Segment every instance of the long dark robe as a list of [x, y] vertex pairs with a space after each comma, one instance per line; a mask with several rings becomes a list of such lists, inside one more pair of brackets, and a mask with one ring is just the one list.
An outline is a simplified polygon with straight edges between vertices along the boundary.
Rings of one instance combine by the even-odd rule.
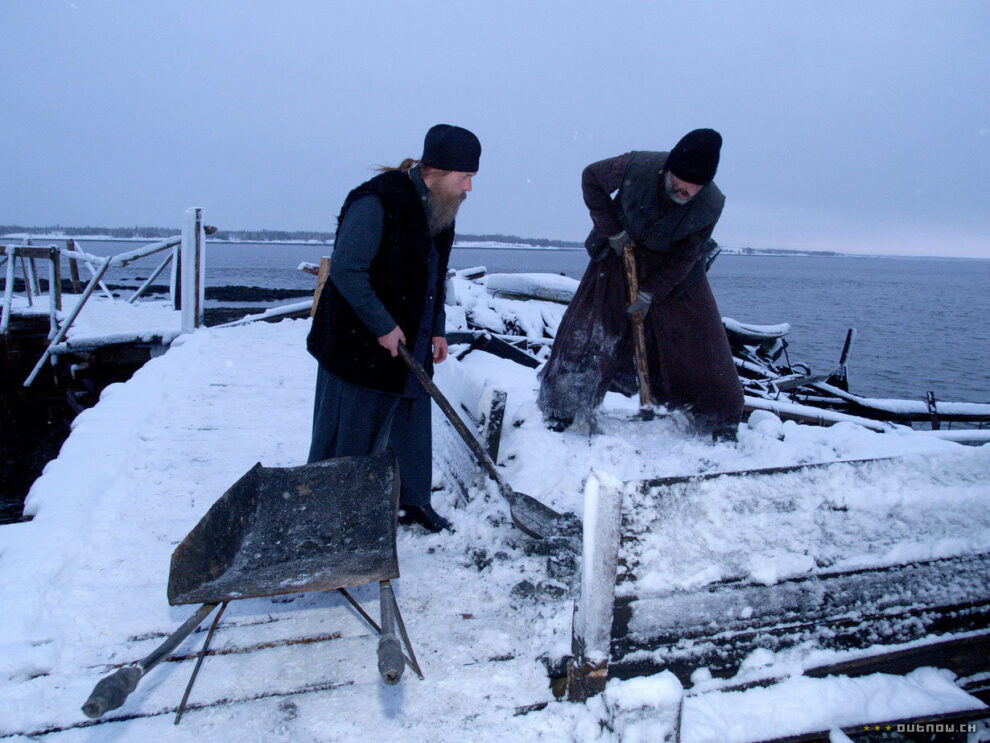
[[[669, 406], [688, 408], [700, 429], [722, 433], [735, 429], [742, 415], [743, 394], [715, 299], [705, 276], [684, 285], [710, 236], [713, 225], [685, 238], [672, 252], [660, 253], [637, 246], [634, 250], [640, 287], [655, 294], [644, 321], [651, 392], [656, 400]], [[549, 360], [542, 371], [538, 403], [545, 416], [563, 420], [592, 417], [617, 373], [634, 365], [623, 260], [609, 250], [599, 262], [591, 261], [560, 325]], [[584, 193], [597, 231], [605, 236], [622, 230], [609, 194], [620, 186], [628, 155], [595, 163], [584, 172]]]

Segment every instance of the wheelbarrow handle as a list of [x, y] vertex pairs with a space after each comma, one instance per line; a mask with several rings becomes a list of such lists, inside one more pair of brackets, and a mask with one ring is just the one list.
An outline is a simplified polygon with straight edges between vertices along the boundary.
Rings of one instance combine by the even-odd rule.
[[136, 666], [130, 665], [119, 669], [112, 674], [102, 679], [97, 683], [90, 696], [84, 704], [82, 710], [87, 717], [95, 719], [109, 711], [120, 707], [126, 700], [128, 696], [136, 687], [143, 675], [142, 669]]
[[196, 613], [185, 622], [157, 648], [146, 657], [135, 663], [121, 668], [98, 682], [82, 708], [83, 713], [92, 718], [96, 718], [122, 705], [144, 675], [168, 656], [216, 607], [217, 603], [207, 603], [200, 606]]
[[391, 685], [397, 684], [403, 673], [405, 666], [405, 659], [399, 639], [395, 633], [395, 602], [394, 593], [388, 580], [380, 581], [381, 635], [377, 650], [379, 671], [386, 684]]

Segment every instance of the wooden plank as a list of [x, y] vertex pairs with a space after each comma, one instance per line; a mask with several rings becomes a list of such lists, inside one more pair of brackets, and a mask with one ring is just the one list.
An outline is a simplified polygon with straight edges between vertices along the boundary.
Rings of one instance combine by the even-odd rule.
[[[982, 728], [977, 723], [990, 718], [990, 712], [986, 709], [973, 709], [942, 714], [885, 721], [868, 720], [858, 725], [841, 728], [842, 732], [853, 741], [947, 741], [967, 741], [969, 734], [979, 732]], [[830, 730], [813, 732], [764, 740], [762, 743], [827, 743], [836, 739]]]
[[874, 673], [905, 674], [919, 667], [932, 667], [948, 669], [954, 672], [957, 676], [964, 677], [984, 672], [990, 667], [990, 633], [956, 637], [941, 641], [875, 655], [866, 656], [842, 662], [816, 667], [805, 671], [804, 676], [821, 677], [836, 675], [853, 676], [869, 675]]
[[938, 634], [980, 631], [990, 624], [990, 553], [879, 568], [802, 577], [767, 586], [739, 581], [715, 584], [701, 591], [676, 593], [655, 597], [626, 596], [616, 600], [612, 630], [612, 649], [609, 676], [627, 677], [652, 674], [666, 667], [689, 685], [692, 670], [706, 665], [715, 676], [728, 677], [735, 673], [746, 656], [758, 647], [778, 651], [801, 644], [828, 649], [863, 648], [878, 644], [899, 644]]
[[51, 247], [29, 246], [0, 246], [0, 254], [5, 254], [8, 248], [12, 248], [11, 252], [28, 259], [43, 259], [48, 260], [51, 256]]
[[504, 390], [492, 389], [489, 408], [482, 416], [482, 439], [487, 452], [494, 462], [498, 462], [498, 458], [507, 394]]
[[455, 331], [446, 335], [449, 345], [468, 343], [470, 347], [458, 355], [458, 361], [473, 350], [483, 350], [501, 358], [513, 361], [530, 368], [537, 368], [541, 362], [526, 352], [486, 331]]

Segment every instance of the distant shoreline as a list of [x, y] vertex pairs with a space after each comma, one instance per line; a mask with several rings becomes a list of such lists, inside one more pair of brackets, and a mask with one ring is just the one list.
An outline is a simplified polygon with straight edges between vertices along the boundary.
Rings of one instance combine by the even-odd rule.
[[[30, 228], [0, 225], [0, 241], [32, 239], [39, 240], [68, 240], [133, 243], [150, 242], [177, 235], [177, 231], [161, 228], [131, 228], [128, 235], [128, 228], [80, 228], [62, 227]], [[333, 245], [334, 234], [296, 231], [218, 231], [207, 239], [208, 243], [220, 244], [275, 245], [308, 245], [329, 247]], [[464, 234], [457, 237], [454, 248], [486, 250], [542, 250], [579, 251], [585, 249], [582, 242], [519, 237], [514, 235], [480, 235]], [[794, 249], [740, 247], [720, 246], [723, 255], [774, 257], [827, 257], [984, 260], [988, 258], [966, 256], [951, 256], [850, 253]]]

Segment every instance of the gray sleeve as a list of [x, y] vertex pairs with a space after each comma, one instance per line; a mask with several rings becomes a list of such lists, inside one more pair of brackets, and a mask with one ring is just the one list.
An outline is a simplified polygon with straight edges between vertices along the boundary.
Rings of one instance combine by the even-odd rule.
[[373, 290], [370, 282], [369, 267], [377, 253], [383, 232], [384, 210], [378, 196], [368, 195], [360, 198], [350, 205], [338, 230], [331, 259], [330, 279], [370, 332], [377, 337], [384, 335], [396, 327], [396, 323]]

